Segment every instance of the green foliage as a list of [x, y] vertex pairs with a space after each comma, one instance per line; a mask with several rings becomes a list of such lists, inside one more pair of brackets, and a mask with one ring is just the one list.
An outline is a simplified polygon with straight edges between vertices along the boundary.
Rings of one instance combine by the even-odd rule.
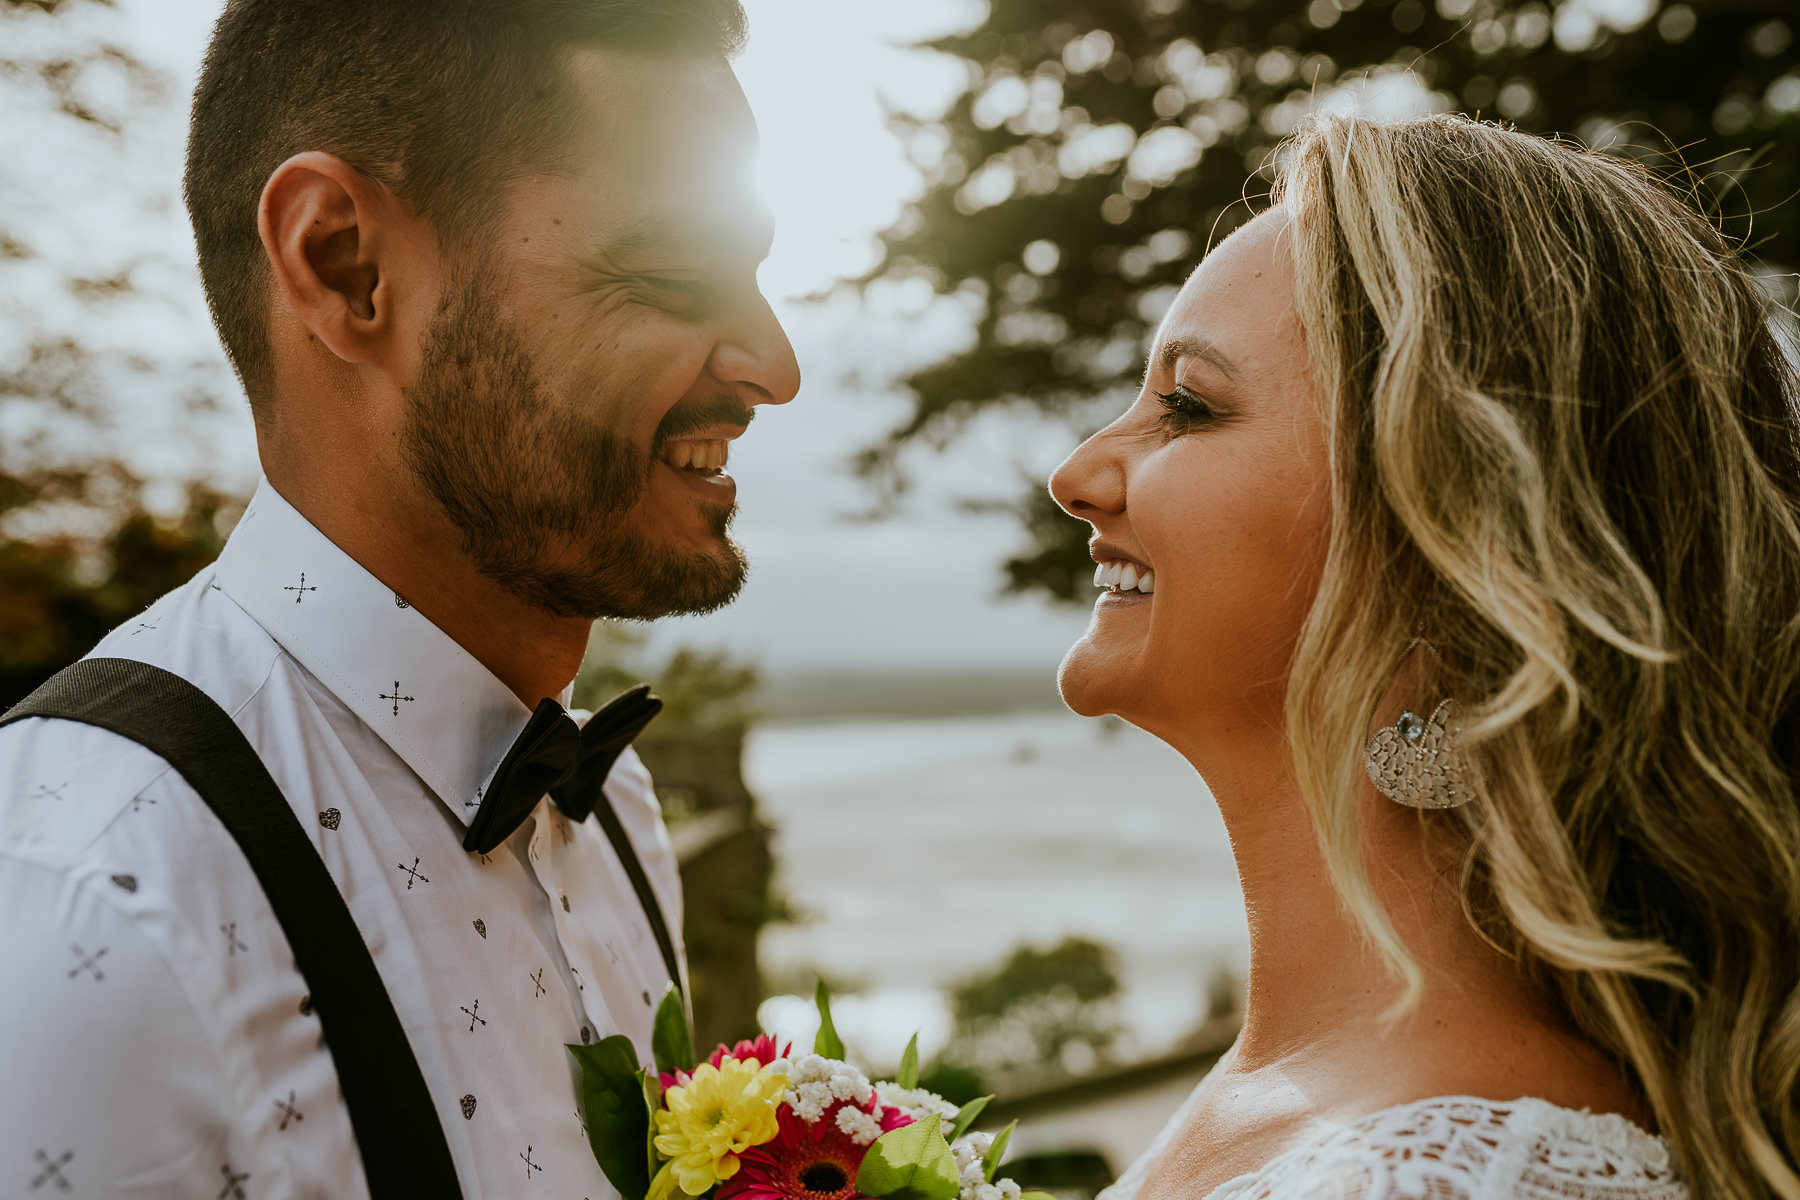
[[[898, 453], [911, 443], [942, 444], [974, 413], [997, 404], [1023, 404], [1091, 428], [1094, 399], [1134, 388], [1155, 322], [1205, 247], [1251, 215], [1272, 150], [1306, 110], [1342, 86], [1391, 92], [1410, 72], [1434, 107], [1508, 119], [1527, 131], [1562, 134], [1656, 159], [1671, 145], [1703, 175], [1694, 197], [1771, 270], [1800, 267], [1800, 154], [1800, 77], [1791, 4], [1645, 0], [1642, 19], [1592, 17], [1598, 6], [1510, 0], [993, 0], [980, 26], [927, 44], [966, 63], [969, 83], [940, 120], [897, 119], [927, 186], [884, 236], [884, 258], [862, 282], [923, 277], [940, 293], [973, 297], [980, 310], [972, 346], [910, 375], [912, 414], [860, 460], [873, 481], [896, 479]], [[1061, 514], [1035, 485], [1017, 507], [1029, 544], [1005, 564], [1008, 588], [1084, 600], [1090, 593], [1081, 526]]]
[[918, 1048], [918, 1037], [916, 1032], [911, 1038], [902, 1057], [899, 1067], [894, 1077], [894, 1083], [903, 1088], [914, 1088], [918, 1085], [919, 1071]]
[[979, 1019], [1003, 1017], [1018, 1006], [1046, 995], [1064, 994], [1081, 1003], [1091, 1003], [1113, 997], [1119, 989], [1114, 956], [1107, 947], [1082, 937], [1070, 937], [1048, 950], [1021, 946], [995, 973], [970, 980], [954, 990], [953, 1011], [959, 1028]]
[[620, 693], [642, 682], [650, 682], [665, 706], [656, 723], [659, 729], [742, 729], [751, 718], [749, 699], [759, 683], [757, 669], [724, 653], [678, 649], [662, 662], [649, 661], [645, 652], [645, 635], [619, 622], [597, 623], [586, 661], [575, 682], [574, 706], [595, 710]]
[[157, 517], [143, 507], [141, 482], [119, 463], [100, 461], [53, 469], [12, 472], [0, 468], [0, 569], [0, 708], [9, 707], [59, 670], [88, 652], [102, 636], [187, 580], [216, 557], [242, 504], [202, 484], [189, 487], [183, 512], [172, 520]]
[[691, 1072], [697, 1063], [688, 1011], [680, 991], [672, 981], [667, 987], [654, 1015], [652, 1038], [652, 1052], [658, 1071], [664, 1074], [672, 1074], [678, 1071]]
[[861, 1164], [856, 1181], [857, 1191], [874, 1200], [949, 1200], [959, 1193], [959, 1177], [954, 1157], [941, 1131], [939, 1116], [932, 1114], [925, 1118], [882, 1135], [871, 1144]]
[[827, 1058], [843, 1060], [846, 1053], [844, 1044], [837, 1032], [831, 1015], [829, 989], [822, 979], [817, 982], [815, 990], [815, 1000], [821, 1023], [814, 1045], [813, 1052]]
[[982, 1167], [984, 1178], [989, 1182], [993, 1181], [1003, 1160], [1012, 1135], [1016, 1129], [1018, 1122], [1013, 1120], [993, 1138], [988, 1151], [983, 1158]]
[[966, 1106], [979, 1103], [978, 1107], [983, 1106], [992, 1097], [986, 1094], [987, 1082], [982, 1072], [964, 1063], [940, 1055], [921, 1074], [919, 1086], [953, 1103]]
[[947, 1139], [953, 1143], [963, 1136], [970, 1128], [994, 1097], [990, 1095], [983, 1095], [974, 1098], [961, 1105]]
[[1021, 947], [996, 972], [967, 981], [952, 992], [955, 1025], [942, 1059], [988, 1074], [1040, 1071], [1078, 1060], [1097, 1062], [1105, 1058], [1119, 1029], [1110, 1002], [1120, 989], [1112, 951], [1087, 939], [1072, 937], [1048, 950]]
[[649, 1157], [645, 1152], [651, 1121], [646, 1088], [646, 1073], [638, 1065], [632, 1041], [622, 1035], [612, 1035], [592, 1045], [567, 1044], [580, 1067], [582, 1104], [590, 1145], [606, 1177], [625, 1200], [643, 1200], [650, 1185]]

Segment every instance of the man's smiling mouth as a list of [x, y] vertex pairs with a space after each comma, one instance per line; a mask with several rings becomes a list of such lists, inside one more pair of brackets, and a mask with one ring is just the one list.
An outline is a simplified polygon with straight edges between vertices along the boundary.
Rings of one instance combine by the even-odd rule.
[[729, 457], [729, 441], [725, 439], [672, 440], [663, 447], [660, 457], [661, 461], [674, 468], [708, 474], [721, 472], [727, 465]]

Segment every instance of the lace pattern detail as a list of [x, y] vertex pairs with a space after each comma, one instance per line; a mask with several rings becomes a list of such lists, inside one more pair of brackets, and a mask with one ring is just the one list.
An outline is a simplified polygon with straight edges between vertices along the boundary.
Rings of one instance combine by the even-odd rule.
[[[1220, 1185], [1207, 1200], [1691, 1200], [1665, 1143], [1618, 1115], [1569, 1110], [1534, 1098], [1500, 1102], [1469, 1097], [1443, 1097], [1398, 1106], [1368, 1116], [1276, 1157], [1258, 1170]], [[1105, 1200], [1132, 1200], [1144, 1180], [1146, 1163], [1166, 1145], [1166, 1137], [1103, 1196]]]

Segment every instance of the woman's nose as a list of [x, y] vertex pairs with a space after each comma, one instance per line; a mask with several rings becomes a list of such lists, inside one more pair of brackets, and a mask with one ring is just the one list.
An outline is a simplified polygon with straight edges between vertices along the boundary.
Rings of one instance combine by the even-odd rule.
[[1104, 515], [1116, 515], [1125, 509], [1125, 469], [1108, 435], [1113, 427], [1109, 426], [1085, 440], [1050, 476], [1049, 486], [1052, 497], [1064, 511], [1077, 518], [1090, 521]]

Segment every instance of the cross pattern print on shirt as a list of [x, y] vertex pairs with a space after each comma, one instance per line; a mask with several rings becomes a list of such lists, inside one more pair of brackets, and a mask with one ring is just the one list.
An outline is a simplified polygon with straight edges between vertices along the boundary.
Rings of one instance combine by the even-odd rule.
[[74, 1158], [73, 1150], [66, 1150], [53, 1160], [45, 1150], [40, 1149], [35, 1152], [34, 1158], [40, 1169], [31, 1182], [31, 1190], [36, 1191], [48, 1184], [54, 1183], [59, 1191], [66, 1193], [72, 1191], [72, 1185], [62, 1171]]
[[459, 1006], [462, 1012], [470, 1016], [469, 1032], [473, 1032], [477, 1023], [485, 1027], [488, 1023], [486, 1019], [478, 1016], [479, 1005], [479, 998], [472, 1002], [474, 1007]]
[[315, 586], [308, 586], [305, 582], [306, 577], [304, 572], [301, 572], [298, 585], [290, 585], [283, 588], [283, 590], [295, 592], [295, 603], [298, 604], [302, 602], [306, 592], [315, 592], [319, 589]]
[[223, 1189], [219, 1194], [217, 1200], [248, 1200], [242, 1185], [251, 1177], [249, 1173], [234, 1173], [228, 1161], [220, 1166], [220, 1172], [225, 1181]]
[[277, 1099], [272, 1102], [282, 1112], [279, 1120], [278, 1131], [285, 1131], [291, 1122], [298, 1122], [303, 1120], [305, 1116], [296, 1108], [296, 1092], [290, 1089], [286, 1100]]
[[220, 931], [226, 938], [228, 949], [228, 957], [234, 957], [238, 951], [248, 951], [249, 947], [238, 939], [237, 932], [237, 922], [232, 922], [220, 925]]
[[546, 994], [546, 990], [541, 981], [545, 969], [541, 967], [530, 976], [535, 988], [534, 999], [539, 996]]
[[390, 693], [378, 693], [378, 698], [392, 701], [392, 715], [397, 717], [399, 710], [398, 705], [402, 702], [415, 702], [415, 697], [408, 695], [401, 695], [399, 681], [395, 680], [393, 685], [394, 691]]
[[103, 980], [105, 976], [103, 971], [97, 966], [99, 959], [105, 956], [109, 947], [102, 947], [90, 956], [77, 944], [72, 944], [71, 949], [80, 961], [77, 966], [68, 971], [68, 978], [73, 979], [85, 972], [90, 973], [96, 981]]
[[130, 636], [135, 637], [145, 632], [156, 631], [160, 622], [160, 617], [156, 620], [147, 622], [139, 622], [131, 632]]
[[533, 1176], [533, 1172], [543, 1170], [542, 1166], [532, 1161], [530, 1156], [533, 1147], [528, 1145], [527, 1151], [520, 1154], [521, 1159], [525, 1162], [527, 1169], [527, 1179], [530, 1180]]
[[40, 784], [29, 799], [36, 800], [48, 799], [60, 802], [64, 799], [64, 793], [70, 784], [66, 781], [58, 785]]
[[396, 864], [399, 869], [408, 874], [407, 891], [412, 890], [414, 882], [421, 882], [426, 883], [430, 882], [430, 878], [417, 870], [420, 860], [416, 856], [414, 864], [410, 867], [403, 863]]

